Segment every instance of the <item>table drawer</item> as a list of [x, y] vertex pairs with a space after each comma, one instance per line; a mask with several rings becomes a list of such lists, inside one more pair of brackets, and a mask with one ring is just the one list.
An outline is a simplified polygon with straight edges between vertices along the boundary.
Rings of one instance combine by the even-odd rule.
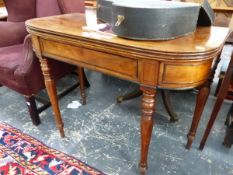
[[205, 82], [210, 74], [212, 62], [212, 60], [207, 60], [207, 61], [188, 63], [184, 63], [166, 62], [161, 64], [160, 66], [159, 85], [160, 87], [169, 88], [190, 88], [195, 87], [202, 84], [204, 82]]
[[110, 54], [110, 53], [101, 52], [81, 47], [73, 45], [64, 44], [60, 42], [43, 39], [40, 39], [41, 43], [42, 53], [45, 56], [73, 64], [86, 67], [90, 69], [117, 76], [126, 79], [133, 80], [137, 80], [137, 69], [138, 65], [137, 60], [132, 59], [119, 56]]

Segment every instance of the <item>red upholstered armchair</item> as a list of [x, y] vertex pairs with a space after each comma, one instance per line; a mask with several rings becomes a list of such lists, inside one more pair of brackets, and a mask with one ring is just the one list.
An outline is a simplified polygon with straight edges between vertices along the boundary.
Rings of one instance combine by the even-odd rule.
[[[0, 22], [0, 84], [5, 86], [21, 94], [25, 97], [31, 118], [34, 125], [38, 125], [40, 123], [39, 112], [37, 109], [34, 96], [36, 94], [41, 90], [45, 88], [44, 82], [39, 62], [34, 53], [32, 47], [30, 36], [27, 36], [27, 32], [25, 26], [25, 20], [32, 18], [39, 17], [47, 16], [56, 15], [63, 13], [72, 12], [84, 12], [84, 2], [81, 0], [59, 0], [59, 4], [57, 0], [4, 0], [5, 5], [8, 12], [8, 18], [6, 22]], [[56, 61], [51, 61], [51, 66], [57, 69], [52, 69], [55, 80], [57, 80], [76, 69], [76, 67], [63, 63]]]

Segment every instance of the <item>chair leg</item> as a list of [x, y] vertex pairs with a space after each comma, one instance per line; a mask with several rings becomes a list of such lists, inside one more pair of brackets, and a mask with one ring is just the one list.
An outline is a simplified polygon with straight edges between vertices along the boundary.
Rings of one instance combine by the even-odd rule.
[[40, 120], [38, 111], [37, 110], [36, 104], [34, 96], [30, 96], [30, 97], [25, 96], [26, 103], [30, 114], [31, 119], [33, 124], [37, 126], [38, 125], [40, 124]]
[[225, 123], [226, 127], [225, 137], [224, 138], [223, 145], [228, 148], [232, 148], [231, 147], [233, 143], [233, 104], [232, 104], [227, 116]]
[[223, 143], [223, 147], [224, 146], [228, 148], [231, 148], [233, 143], [233, 128], [227, 128], [226, 131]]

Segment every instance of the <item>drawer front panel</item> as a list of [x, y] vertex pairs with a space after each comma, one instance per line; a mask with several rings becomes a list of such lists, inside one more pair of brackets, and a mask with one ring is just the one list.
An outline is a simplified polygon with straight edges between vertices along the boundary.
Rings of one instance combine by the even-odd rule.
[[109, 73], [113, 75], [115, 74], [122, 75], [122, 78], [124, 78], [132, 80], [137, 80], [137, 69], [138, 67], [137, 60], [132, 59], [106, 53], [96, 51], [76, 46], [72, 45], [62, 44], [64, 43], [58, 43], [55, 41], [50, 41], [43, 39], [41, 41], [42, 51], [43, 55], [51, 57], [62, 61], [69, 60], [70, 63], [80, 65], [82, 66], [84, 63], [88, 68], [93, 69], [101, 72], [108, 73]]
[[206, 81], [209, 75], [211, 70], [212, 60], [210, 60], [205, 62], [189, 63], [162, 63], [160, 66], [159, 86], [171, 88], [194, 87]]

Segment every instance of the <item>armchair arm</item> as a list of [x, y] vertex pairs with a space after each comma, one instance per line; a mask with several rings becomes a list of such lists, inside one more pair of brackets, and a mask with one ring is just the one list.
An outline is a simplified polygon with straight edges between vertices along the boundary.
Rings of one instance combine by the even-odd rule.
[[[23, 55], [23, 62], [17, 68], [14, 73], [14, 77], [17, 82], [18, 83], [23, 84], [28, 87], [27, 88], [27, 94], [30, 95], [30, 94], [38, 92], [38, 90], [40, 90], [45, 87], [44, 82], [44, 78], [42, 73], [41, 70], [39, 59], [38, 59], [33, 51], [32, 43], [30, 35], [26, 35], [24, 42]], [[49, 60], [50, 64], [50, 66], [55, 68], [57, 69], [51, 69], [53, 77], [56, 81], [62, 77], [67, 74], [72, 72], [77, 67], [54, 60]]]
[[[15, 70], [14, 75], [17, 82], [26, 83], [27, 85], [31, 90], [34, 89], [34, 91], [38, 91], [35, 89], [41, 89], [41, 86], [45, 86], [43, 84], [43, 76], [40, 67], [39, 59], [36, 56], [33, 50], [31, 37], [29, 34], [25, 37], [24, 44], [23, 53], [24, 57], [24, 61], [21, 66], [20, 66]], [[37, 83], [32, 83], [32, 82], [36, 82]]]
[[25, 26], [25, 22], [0, 22], [0, 47], [4, 47], [17, 44], [23, 43], [24, 39], [27, 34], [26, 28]]

